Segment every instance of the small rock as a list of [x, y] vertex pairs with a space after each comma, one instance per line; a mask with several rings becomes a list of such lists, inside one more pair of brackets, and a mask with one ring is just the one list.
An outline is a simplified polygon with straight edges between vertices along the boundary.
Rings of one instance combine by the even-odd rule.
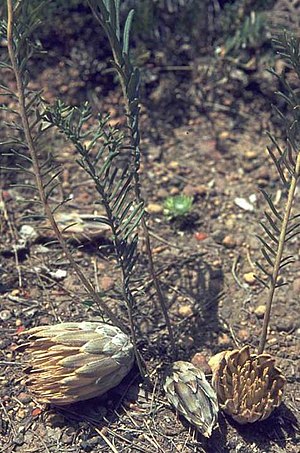
[[30, 225], [22, 225], [20, 229], [20, 235], [23, 239], [31, 241], [34, 241], [36, 238], [37, 240], [38, 235], [37, 231]]
[[223, 131], [218, 134], [218, 138], [222, 140], [227, 139], [231, 137], [231, 133], [228, 131]]
[[244, 210], [247, 211], [251, 212], [254, 211], [254, 207], [253, 204], [252, 204], [244, 198], [242, 198], [238, 197], [234, 199], [234, 203], [239, 207]]
[[218, 338], [218, 345], [223, 346], [228, 346], [231, 342], [229, 336], [226, 334], [225, 333], [221, 334]]
[[179, 162], [177, 161], [170, 161], [167, 165], [168, 168], [171, 169], [177, 169], [179, 166]]
[[206, 195], [207, 191], [207, 187], [203, 185], [197, 185], [187, 184], [184, 188], [182, 192], [186, 195], [189, 196], [194, 196], [199, 195], [201, 196]]
[[193, 311], [191, 306], [189, 305], [183, 305], [178, 308], [178, 313], [182, 318], [186, 318], [189, 317], [193, 315]]
[[200, 184], [195, 186], [195, 194], [201, 196], [203, 196], [207, 194], [208, 188], [204, 185]]
[[27, 415], [27, 411], [25, 410], [23, 409], [25, 408], [20, 408], [17, 412], [17, 414], [16, 412], [18, 418], [21, 419], [22, 419]]
[[0, 312], [0, 318], [2, 321], [6, 321], [10, 319], [12, 316], [12, 315], [11, 311], [5, 309]]
[[191, 362], [194, 366], [202, 370], [205, 374], [209, 374], [211, 373], [211, 369], [208, 363], [207, 359], [204, 354], [200, 353], [197, 353], [192, 357]]
[[111, 277], [107, 276], [103, 276], [100, 281], [101, 288], [105, 291], [111, 290], [114, 285], [114, 281]]
[[175, 187], [172, 187], [170, 190], [170, 195], [176, 195], [180, 192], [179, 188]]
[[204, 232], [196, 232], [194, 235], [195, 239], [198, 241], [202, 241], [208, 238], [208, 234]]
[[150, 213], [154, 214], [158, 214], [163, 212], [163, 206], [160, 205], [155, 203], [149, 203], [147, 207], [147, 211]]
[[228, 236], [225, 236], [222, 242], [222, 243], [226, 248], [231, 249], [235, 248], [236, 244], [236, 241], [234, 237], [230, 235], [226, 235]]
[[159, 188], [161, 189], [158, 189], [157, 193], [157, 197], [161, 199], [164, 199], [168, 197], [169, 196], [169, 192], [165, 189], [163, 188]]
[[248, 330], [244, 329], [239, 329], [238, 333], [237, 331], [237, 336], [241, 341], [245, 341], [249, 339], [249, 334]]
[[255, 277], [255, 276], [254, 272], [248, 272], [243, 275], [243, 278], [246, 283], [250, 285], [254, 285], [257, 281]]
[[264, 315], [266, 311], [266, 306], [264, 305], [260, 305], [256, 307], [254, 311], [255, 314], [259, 319], [264, 317]]
[[226, 227], [230, 230], [232, 230], [236, 225], [236, 216], [228, 218], [225, 222]]
[[25, 392], [21, 392], [18, 396], [18, 400], [22, 403], [29, 403], [31, 401], [31, 397], [26, 393]]
[[187, 184], [183, 189], [182, 193], [187, 196], [194, 196], [195, 194], [195, 187], [193, 185], [189, 184]]
[[253, 150], [249, 150], [244, 153], [244, 154], [247, 159], [251, 160], [256, 158], [257, 156], [257, 152]]
[[66, 278], [67, 274], [67, 271], [62, 269], [57, 269], [55, 272], [49, 271], [49, 274], [51, 278], [58, 281], [63, 279]]

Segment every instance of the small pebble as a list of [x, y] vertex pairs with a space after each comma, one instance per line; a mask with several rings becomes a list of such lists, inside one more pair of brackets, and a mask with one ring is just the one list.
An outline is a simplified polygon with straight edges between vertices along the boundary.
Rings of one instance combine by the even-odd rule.
[[179, 166], [179, 162], [177, 161], [170, 161], [167, 165], [168, 168], [171, 169], [177, 169]]
[[264, 305], [260, 305], [256, 307], [254, 311], [255, 314], [259, 319], [264, 317], [264, 315], [266, 311], [266, 306]]
[[16, 414], [19, 419], [23, 419], [27, 414], [27, 412], [28, 411], [24, 410], [24, 408], [20, 408], [17, 412], [17, 414]]
[[54, 271], [55, 272], [49, 271], [49, 274], [51, 278], [58, 281], [63, 279], [66, 278], [67, 274], [67, 271], [63, 269], [56, 269], [58, 270]]
[[36, 230], [30, 225], [22, 225], [20, 229], [20, 236], [26, 240], [34, 241], [38, 236], [38, 234]]
[[159, 188], [161, 189], [158, 189], [157, 193], [157, 197], [161, 199], [164, 199], [168, 197], [169, 196], [169, 192], [165, 189], [163, 188]]
[[234, 237], [230, 235], [226, 235], [228, 236], [225, 236], [222, 242], [222, 243], [226, 248], [231, 249], [235, 248], [236, 244], [236, 241]]
[[248, 272], [243, 275], [243, 278], [246, 283], [250, 285], [254, 285], [257, 281], [255, 277], [255, 276], [254, 272]]
[[225, 222], [226, 227], [230, 230], [232, 230], [236, 225], [236, 216], [228, 218]]
[[244, 153], [244, 154], [247, 159], [251, 160], [256, 158], [257, 156], [257, 152], [253, 150], [249, 150]]
[[103, 276], [100, 281], [101, 288], [105, 291], [107, 291], [111, 289], [114, 285], [114, 281], [111, 277], [107, 276]]
[[202, 370], [205, 374], [209, 374], [211, 373], [211, 369], [208, 363], [207, 359], [204, 354], [200, 353], [197, 353], [192, 357], [191, 362], [194, 366]]
[[171, 196], [179, 194], [180, 191], [179, 188], [175, 187], [172, 187], [170, 190], [170, 195], [173, 195]]
[[202, 241], [208, 238], [208, 234], [204, 232], [196, 232], [194, 235], [195, 239], [198, 241]]
[[193, 315], [193, 310], [191, 306], [189, 305], [183, 305], [178, 308], [178, 313], [182, 318], [186, 318], [189, 317]]
[[22, 403], [29, 403], [31, 401], [31, 397], [26, 393], [25, 392], [21, 392], [18, 396], [18, 400]]
[[218, 345], [222, 346], [226, 346], [230, 344], [231, 342], [229, 336], [226, 334], [225, 333], [221, 334], [218, 338]]
[[254, 206], [248, 201], [244, 198], [243, 198], [238, 197], [234, 199], [234, 203], [239, 207], [244, 210], [247, 211], [251, 212], [254, 211]]
[[150, 213], [155, 214], [162, 213], [163, 211], [163, 206], [155, 203], [149, 203], [147, 207], [147, 211]]
[[6, 321], [10, 319], [12, 316], [12, 315], [11, 311], [5, 309], [0, 312], [0, 318], [2, 321]]
[[244, 329], [239, 329], [239, 331], [237, 333], [237, 337], [242, 341], [247, 341], [245, 340], [249, 339], [249, 334], [248, 330]]
[[207, 189], [206, 186], [202, 185], [195, 185], [187, 184], [183, 189], [183, 194], [189, 196], [194, 196], [198, 195], [202, 196], [206, 194], [207, 193]]

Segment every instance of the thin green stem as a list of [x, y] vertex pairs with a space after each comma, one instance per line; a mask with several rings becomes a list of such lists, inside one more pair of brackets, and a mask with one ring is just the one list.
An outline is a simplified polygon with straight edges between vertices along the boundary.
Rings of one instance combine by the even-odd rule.
[[[131, 74], [128, 74], [126, 63], [122, 55], [121, 44], [115, 37], [115, 30], [112, 30], [108, 24], [104, 22], [96, 9], [95, 9], [92, 1], [88, 0], [91, 9], [96, 19], [97, 19], [104, 30], [109, 40], [113, 56], [114, 62], [116, 63], [120, 84], [122, 89], [127, 121], [127, 125], [130, 131], [130, 141], [135, 154], [135, 167], [133, 172], [135, 184], [135, 194], [137, 203], [143, 202], [140, 189], [139, 168], [139, 158], [140, 153], [139, 142], [139, 135], [133, 133], [133, 124], [135, 124], [135, 130], [138, 131], [138, 110], [132, 111], [130, 107], [130, 100], [128, 96], [127, 89]], [[141, 224], [144, 235], [149, 266], [149, 272], [153, 281], [162, 311], [164, 316], [170, 339], [173, 357], [176, 358], [177, 350], [176, 345], [170, 320], [166, 303], [159, 280], [156, 274], [151, 245], [149, 231], [145, 217], [142, 217]], [[100, 10], [103, 6], [106, 10], [105, 5], [99, 5]]]
[[114, 325], [119, 327], [122, 331], [126, 332], [126, 328], [121, 322], [107, 306], [98, 295], [89, 281], [85, 276], [71, 254], [61, 233], [56, 222], [46, 196], [43, 185], [41, 172], [37, 155], [38, 155], [31, 132], [30, 126], [26, 112], [26, 104], [24, 91], [24, 87], [14, 48], [13, 39], [13, 35], [14, 17], [12, 0], [7, 0], [8, 19], [7, 24], [7, 33], [8, 51], [16, 81], [17, 85], [17, 92], [19, 107], [19, 111], [24, 131], [25, 137], [31, 157], [36, 180], [36, 184], [45, 214], [48, 219], [60, 245], [63, 251], [83, 285], [85, 289], [90, 296], [97, 304]]
[[268, 295], [266, 306], [266, 311], [264, 317], [263, 325], [258, 351], [259, 354], [262, 354], [264, 350], [266, 341], [271, 312], [272, 304], [274, 297], [275, 292], [280, 269], [280, 265], [283, 254], [288, 224], [290, 218], [296, 186], [299, 179], [300, 169], [300, 150], [297, 156], [297, 158], [294, 175], [292, 177], [288, 193], [288, 198], [282, 223], [276, 255], [272, 275], [271, 283]]

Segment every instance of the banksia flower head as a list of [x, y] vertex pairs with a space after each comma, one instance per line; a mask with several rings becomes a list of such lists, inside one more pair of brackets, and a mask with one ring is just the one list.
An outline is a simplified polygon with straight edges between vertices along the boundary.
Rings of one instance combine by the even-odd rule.
[[224, 351], [212, 357], [209, 362], [213, 372], [213, 377], [212, 381], [217, 393], [220, 407], [236, 421], [241, 424], [252, 423], [263, 420], [269, 417], [273, 410], [279, 406], [283, 397], [283, 393], [286, 381], [280, 369], [275, 366], [275, 359], [267, 354], [251, 355], [249, 346], [246, 346], [240, 350]]
[[191, 423], [206, 437], [210, 437], [213, 429], [217, 424], [218, 408], [217, 395], [206, 379], [203, 371], [188, 362], [180, 361], [176, 361], [172, 366], [170, 373], [167, 377], [164, 384], [164, 390], [169, 401], [175, 408], [182, 415]]
[[40, 401], [57, 405], [64, 405], [99, 396], [119, 384], [132, 367], [134, 360], [133, 347], [128, 336], [118, 328], [102, 322], [69, 322], [51, 326], [42, 326], [31, 329], [25, 333], [29, 335], [29, 341], [23, 346], [27, 354], [28, 371], [29, 376], [26, 383]]

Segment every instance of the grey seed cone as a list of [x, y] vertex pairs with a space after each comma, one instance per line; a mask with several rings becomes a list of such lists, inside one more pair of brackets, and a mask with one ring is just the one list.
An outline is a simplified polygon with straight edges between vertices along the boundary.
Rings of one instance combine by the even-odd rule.
[[178, 361], [173, 364], [169, 374], [166, 379], [164, 385], [164, 390], [169, 401], [175, 408], [182, 415], [202, 433], [206, 437], [210, 437], [213, 429], [217, 426], [218, 408], [217, 395], [206, 379], [203, 371], [197, 368], [191, 363], [183, 361]]
[[281, 404], [283, 396], [286, 380], [280, 369], [275, 366], [275, 359], [267, 354], [250, 354], [250, 349], [248, 345], [239, 350], [224, 351], [217, 354], [210, 359], [209, 364], [211, 366], [213, 373], [212, 383], [217, 393], [220, 407], [236, 421], [241, 424], [251, 423], [264, 420], [269, 417], [273, 410]]
[[50, 403], [57, 405], [64, 405], [99, 396], [118, 385], [131, 369], [134, 361], [134, 353], [130, 338], [118, 328], [102, 322], [69, 322], [50, 326], [41, 326], [23, 332], [29, 336], [27, 344], [22, 345], [27, 357], [26, 361], [28, 377], [25, 383], [41, 402]]

